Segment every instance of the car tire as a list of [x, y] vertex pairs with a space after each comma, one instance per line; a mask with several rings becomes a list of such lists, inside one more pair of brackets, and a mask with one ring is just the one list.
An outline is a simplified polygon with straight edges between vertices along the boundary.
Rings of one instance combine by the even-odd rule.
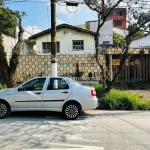
[[79, 117], [80, 113], [80, 108], [78, 104], [76, 103], [69, 103], [65, 105], [63, 111], [63, 113], [66, 119], [73, 120], [74, 120]]
[[10, 114], [10, 106], [4, 101], [0, 101], [0, 119], [2, 119], [6, 117]]

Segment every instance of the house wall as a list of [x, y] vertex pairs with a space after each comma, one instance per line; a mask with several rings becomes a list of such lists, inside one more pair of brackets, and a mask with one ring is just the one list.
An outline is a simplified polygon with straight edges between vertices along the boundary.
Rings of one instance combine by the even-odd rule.
[[22, 46], [20, 51], [20, 55], [32, 55], [34, 50], [34, 45], [33, 44], [26, 41], [25, 40], [22, 44]]
[[[88, 79], [89, 76], [88, 75], [91, 71], [93, 75], [92, 77], [94, 77], [94, 75], [96, 79], [101, 80], [101, 72], [99, 67], [96, 62], [95, 58], [90, 54], [84, 54], [82, 55], [58, 55], [57, 58], [58, 72], [58, 76], [60, 76], [68, 74], [75, 74], [77, 69], [76, 64], [78, 63], [80, 72], [82, 71], [84, 72], [82, 78], [84, 78]], [[19, 64], [16, 71], [14, 78], [15, 82], [22, 81], [24, 81], [30, 78], [35, 77], [40, 75], [47, 76], [51, 75], [51, 56], [49, 55], [38, 55], [34, 56], [20, 56], [19, 59]], [[104, 65], [105, 70], [106, 69], [106, 65], [105, 55], [99, 55], [99, 58]]]
[[[109, 19], [113, 19], [113, 27], [125, 30], [126, 28], [126, 14], [124, 15], [116, 15], [117, 12], [123, 12], [121, 11], [126, 12], [126, 8], [116, 8], [112, 11], [114, 12], [109, 16], [108, 17]], [[122, 25], [120, 26], [115, 26], [115, 21], [121, 21], [122, 23]]]
[[[102, 80], [101, 75], [101, 71], [95, 59], [92, 54], [85, 54], [75, 55], [61, 54], [57, 56], [58, 74], [58, 76], [62, 76], [62, 75], [66, 76], [66, 74], [75, 74], [77, 69], [76, 64], [78, 63], [80, 72], [82, 71], [84, 72], [82, 77], [83, 79], [87, 79], [90, 72], [92, 72], [93, 77], [99, 80]], [[35, 56], [20, 56], [19, 59], [19, 64], [16, 70], [14, 78], [15, 82], [24, 81], [33, 77], [40, 76], [38, 75], [47, 76], [51, 75], [51, 55], [37, 55]], [[137, 81], [137, 76], [140, 80], [139, 76], [141, 76], [138, 74], [142, 73], [144, 77], [143, 80], [150, 78], [150, 62], [148, 57], [148, 59], [144, 59], [144, 55], [150, 56], [150, 49], [143, 49], [144, 53], [142, 55], [141, 53], [141, 49], [130, 49], [130, 51], [133, 55], [135, 59], [133, 61], [132, 59], [133, 63], [127, 61], [126, 63], [120, 79], [124, 82], [126, 82], [127, 78], [128, 77], [130, 81], [131, 76], [129, 74], [130, 70], [131, 72], [133, 81]], [[118, 56], [121, 56], [122, 50], [121, 48], [108, 48], [105, 54], [100, 54], [99, 57], [100, 63], [101, 61], [104, 66], [105, 71], [106, 69], [106, 80], [111, 81], [113, 77], [115, 71], [117, 71], [119, 66], [118, 60]], [[144, 62], [142, 63], [141, 67], [143, 67], [142, 71], [137, 71], [140, 66], [137, 62], [137, 57], [135, 56], [140, 56], [140, 61]], [[115, 57], [111, 57], [114, 55], [117, 56], [116, 61], [114, 61]], [[128, 73], [127, 70], [127, 66], [128, 68]], [[134, 71], [134, 75], [133, 76], [133, 71]]]
[[[100, 33], [100, 37], [99, 44], [102, 45], [104, 41], [109, 41], [109, 44], [113, 44], [113, 20], [111, 19], [107, 20], [106, 21], [102, 27], [101, 26]], [[98, 21], [89, 21], [91, 22], [86, 22], [86, 26], [88, 30], [96, 32], [98, 24]]]
[[11, 37], [4, 34], [2, 34], [3, 39], [4, 47], [6, 53], [11, 53], [12, 50], [17, 42], [17, 39]]
[[[8, 36], [4, 34], [2, 34], [3, 39], [4, 49], [6, 53], [7, 58], [8, 62], [11, 55], [12, 51], [12, 50], [16, 44], [18, 40], [19, 39]], [[35, 46], [31, 43], [30, 43], [23, 41], [22, 46], [20, 52], [21, 55], [29, 55], [31, 50], [31, 47]], [[31, 34], [25, 31], [24, 30], [23, 37], [24, 40], [31, 36]]]
[[131, 48], [143, 48], [150, 47], [150, 41], [149, 43], [150, 39], [150, 35], [147, 35], [147, 36], [137, 39], [131, 42], [130, 47]]
[[[67, 29], [63, 28], [65, 29], [58, 29], [56, 34], [57, 40], [58, 41], [60, 42], [60, 54], [87, 54], [91, 53], [89, 54], [93, 54], [95, 53], [94, 42], [94, 36], [90, 34], [83, 32], [85, 33], [78, 31], [80, 32], [71, 29], [65, 28]], [[42, 54], [43, 53], [42, 50], [42, 42], [50, 42], [51, 40], [51, 36], [50, 34], [46, 34], [42, 36], [41, 36], [36, 39], [36, 51], [38, 54]], [[74, 51], [72, 49], [72, 40], [84, 40], [84, 50]], [[46, 54], [47, 56], [47, 53]]]
[[23, 39], [27, 39], [33, 34], [31, 34], [26, 31], [24, 31], [23, 35]]

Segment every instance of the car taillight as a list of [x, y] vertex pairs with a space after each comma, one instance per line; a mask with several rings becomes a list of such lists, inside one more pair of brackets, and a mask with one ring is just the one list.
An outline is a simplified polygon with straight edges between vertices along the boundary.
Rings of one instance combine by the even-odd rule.
[[92, 96], [96, 96], [96, 91], [95, 90], [91, 90], [91, 94]]

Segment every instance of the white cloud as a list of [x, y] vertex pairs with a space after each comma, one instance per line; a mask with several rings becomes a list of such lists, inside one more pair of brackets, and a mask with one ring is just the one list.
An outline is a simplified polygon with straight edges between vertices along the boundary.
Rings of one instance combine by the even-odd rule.
[[57, 18], [56, 21], [56, 23], [57, 25], [65, 23], [66, 22], [62, 20]]
[[57, 8], [57, 14], [64, 14], [69, 16], [74, 15], [72, 14], [76, 12], [77, 14], [78, 8], [79, 7], [71, 6], [62, 5], [64, 6], [58, 5], [57, 6], [56, 10]]
[[24, 29], [29, 32], [29, 33], [33, 35], [34, 34], [38, 33], [42, 31], [38, 26], [29, 26]]
[[95, 12], [90, 9], [85, 5], [84, 4], [80, 4], [76, 7], [75, 6], [71, 7], [73, 6], [69, 6], [63, 5], [64, 6], [60, 5], [57, 5], [56, 12], [58, 15], [63, 15], [67, 18], [66, 19], [72, 20], [70, 19], [73, 18], [75, 16], [81, 16], [83, 17], [85, 15], [94, 16], [92, 17], [97, 17], [96, 12]]
[[56, 9], [57, 11], [56, 10], [57, 14], [68, 14], [67, 9], [66, 11], [66, 6], [63, 6], [57, 5]]

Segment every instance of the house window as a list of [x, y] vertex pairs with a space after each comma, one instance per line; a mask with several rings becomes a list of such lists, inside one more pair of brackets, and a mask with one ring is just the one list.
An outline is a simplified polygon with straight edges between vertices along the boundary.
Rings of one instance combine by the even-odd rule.
[[119, 12], [115, 12], [115, 16], [125, 16], [126, 14], [126, 12], [124, 11], [117, 11]]
[[116, 21], [114, 21], [114, 26], [122, 26], [122, 21], [118, 20]]
[[72, 43], [73, 47], [73, 51], [77, 51], [84, 50], [84, 41], [82, 40], [73, 40]]
[[[51, 42], [42, 42], [43, 53], [51, 53]], [[57, 53], [61, 52], [60, 51], [60, 42], [57, 42], [56, 45]]]
[[103, 45], [109, 45], [109, 41], [103, 41]]

